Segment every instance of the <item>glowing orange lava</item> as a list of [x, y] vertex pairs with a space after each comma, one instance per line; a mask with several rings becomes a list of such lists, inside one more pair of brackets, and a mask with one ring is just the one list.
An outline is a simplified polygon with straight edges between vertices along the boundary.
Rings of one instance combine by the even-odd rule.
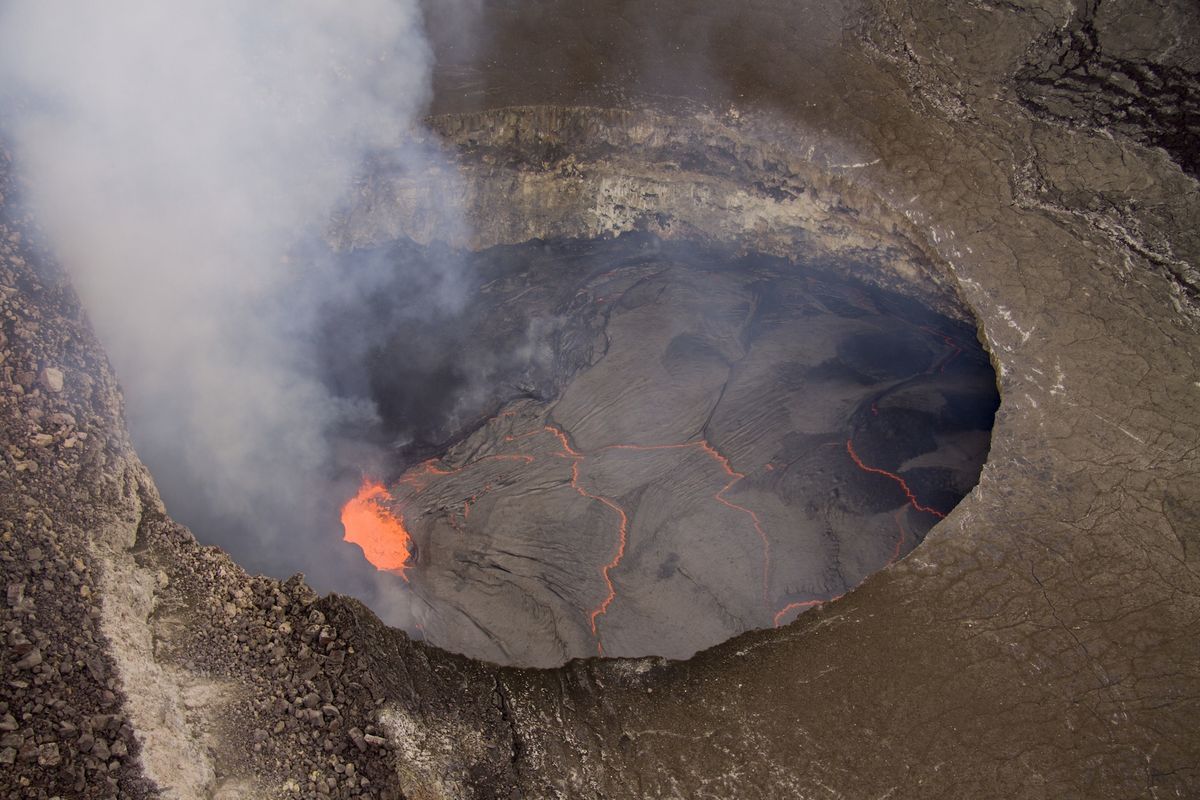
[[773, 620], [773, 626], [776, 628], [780, 627], [783, 617], [791, 611], [799, 609], [806, 609], [822, 605], [840, 599], [843, 595], [839, 594], [826, 599], [819, 599], [789, 603], [775, 613]]
[[579, 475], [578, 460], [572, 466], [572, 476], [571, 485], [580, 495], [602, 503], [618, 515], [619, 523], [617, 547], [611, 560], [601, 568], [601, 574], [607, 587], [607, 595], [598, 606], [591, 611], [589, 619], [591, 630], [597, 641], [597, 648], [600, 655], [604, 654], [602, 643], [599, 638], [597, 627], [597, 618], [607, 612], [608, 608], [617, 595], [609, 573], [618, 566], [624, 555], [628, 537], [628, 517], [625, 511], [611, 499], [590, 493], [579, 485]]
[[395, 572], [407, 580], [404, 573], [410, 553], [409, 547], [411, 540], [401, 515], [393, 513], [386, 504], [393, 499], [383, 484], [365, 479], [357, 494], [342, 507], [341, 519], [345, 532], [343, 540], [360, 546], [367, 560], [379, 570]]
[[570, 445], [565, 433], [558, 428], [551, 425], [546, 425], [544, 429], [556, 437], [564, 451], [565, 456], [576, 458], [580, 458], [584, 456], [573, 449]]

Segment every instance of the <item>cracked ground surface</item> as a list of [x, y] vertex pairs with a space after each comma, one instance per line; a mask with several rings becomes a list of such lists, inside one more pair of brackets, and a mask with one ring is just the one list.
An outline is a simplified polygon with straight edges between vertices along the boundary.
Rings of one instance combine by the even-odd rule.
[[[839, 175], [905, 224], [973, 309], [997, 370], [1002, 401], [981, 483], [910, 555], [842, 598], [775, 630], [748, 633], [682, 662], [585, 660], [551, 671], [500, 669], [411, 642], [349, 599], [317, 598], [300, 583], [253, 578], [164, 518], [122, 427], [118, 387], [70, 292], [29, 242], [37, 225], [12, 210], [10, 181], [3, 238], [3, 567], [5, 587], [0, 786], [8, 796], [755, 797], [1191, 797], [1200, 785], [1200, 620], [1199, 336], [1188, 276], [1196, 269], [1197, 186], [1150, 129], [1110, 127], [1104, 111], [1077, 125], [1037, 106], [1038, 84], [1014, 76], [1059, 51], [1062, 34], [1090, 14], [1100, 47], [1137, 19], [1137, 44], [1113, 59], [1183, 69], [1194, 82], [1195, 15], [1176, 2], [1075, 3], [881, 1], [851, 8], [763, 1], [736, 10], [719, 5], [495, 3], [485, 16], [491, 49], [478, 60], [441, 59], [436, 106], [443, 113], [544, 103], [623, 106], [637, 99], [672, 106], [672, 93], [724, 113], [731, 101], [783, 141], [777, 147]], [[1055, 83], [1085, 100], [1107, 88]], [[666, 88], [652, 77], [670, 65], [678, 79]], [[166, 757], [184, 747], [197, 755], [183, 766]], [[758, 123], [729, 121], [731, 138]], [[1184, 23], [1161, 25], [1165, 8]]]

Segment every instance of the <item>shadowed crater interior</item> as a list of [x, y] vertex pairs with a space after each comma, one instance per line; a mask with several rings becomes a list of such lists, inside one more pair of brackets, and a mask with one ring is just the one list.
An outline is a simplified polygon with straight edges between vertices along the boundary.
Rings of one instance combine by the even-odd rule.
[[[345, 511], [347, 535], [372, 563], [409, 583], [427, 639], [449, 649], [501, 663], [546, 666], [587, 655], [685, 657], [743, 631], [786, 623], [805, 609], [836, 598], [912, 550], [978, 481], [998, 400], [994, 373], [971, 328], [901, 296], [842, 276], [858, 267], [742, 254], [636, 234], [613, 239], [544, 241], [491, 248], [466, 257], [467, 299], [454, 313], [424, 314], [411, 307], [403, 280], [383, 284], [367, 308], [330, 307], [320, 350], [329, 384], [348, 399], [373, 403], [378, 420], [346, 435], [390, 443], [395, 471], [369, 480]], [[436, 254], [406, 243], [344, 254], [346, 270], [379, 269], [410, 276]]]

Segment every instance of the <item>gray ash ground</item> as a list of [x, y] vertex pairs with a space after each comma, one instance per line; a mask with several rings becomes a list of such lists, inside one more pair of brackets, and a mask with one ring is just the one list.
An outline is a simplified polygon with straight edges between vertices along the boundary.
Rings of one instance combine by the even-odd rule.
[[[978, 481], [998, 400], [994, 373], [971, 328], [907, 299], [846, 277], [860, 268], [852, 264], [797, 263], [639, 235], [616, 239], [539, 242], [492, 249], [469, 257], [465, 272], [477, 286], [461, 313], [442, 317], [401, 311], [414, 294], [400, 281], [380, 292], [369, 309], [332, 310], [323, 350], [332, 386], [379, 409], [377, 427], [348, 433], [394, 444], [396, 470], [384, 477], [392, 497], [389, 508], [413, 537], [405, 577], [418, 601], [417, 616], [430, 642], [499, 663], [547, 666], [590, 655], [685, 657], [746, 630], [782, 624], [804, 610], [846, 593], [872, 573], [903, 557]], [[348, 257], [348, 270], [395, 262], [397, 276], [410, 275], [423, 256], [418, 248], [397, 246]]]

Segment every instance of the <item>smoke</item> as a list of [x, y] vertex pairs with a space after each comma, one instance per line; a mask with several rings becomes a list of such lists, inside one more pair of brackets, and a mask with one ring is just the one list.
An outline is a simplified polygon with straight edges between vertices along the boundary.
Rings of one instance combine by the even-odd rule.
[[[73, 278], [125, 389], [131, 431], [173, 514], [249, 566], [278, 574], [304, 568], [318, 588], [336, 588], [369, 597], [392, 584], [375, 578], [352, 547], [339, 542], [338, 503], [353, 493], [358, 469], [386, 457], [361, 442], [345, 442], [336, 432], [371, 423], [377, 413], [370, 403], [334, 393], [321, 378], [310, 339], [329, 297], [345, 305], [380, 288], [377, 274], [342, 272], [319, 239], [369, 154], [381, 153], [404, 170], [434, 169], [435, 151], [422, 143], [418, 122], [429, 100], [432, 57], [417, 0], [203, 0], [111, 0], [83, 2], [42, 1], [0, 5], [0, 92], [8, 109], [3, 123], [29, 183], [28, 198]], [[446, 258], [442, 280], [425, 281], [409, 304], [427, 314], [454, 313], [461, 281], [454, 260]], [[394, 597], [380, 600], [394, 623], [405, 623], [404, 603]], [[443, 208], [430, 206], [444, 231], [459, 223]], [[467, 14], [470, 2], [453, 5]]]

